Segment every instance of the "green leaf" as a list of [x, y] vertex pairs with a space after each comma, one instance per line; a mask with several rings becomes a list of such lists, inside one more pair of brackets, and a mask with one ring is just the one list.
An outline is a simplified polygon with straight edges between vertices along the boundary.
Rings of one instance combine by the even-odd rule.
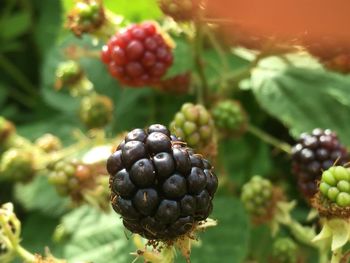
[[42, 54], [46, 53], [55, 42], [57, 36], [60, 30], [62, 22], [62, 9], [61, 5], [60, 0], [54, 0], [46, 1], [34, 0], [35, 7], [38, 9], [36, 17], [35, 15], [35, 20], [34, 37], [38, 45], [38, 49]]
[[157, 0], [133, 0], [132, 3], [128, 0], [105, 0], [104, 3], [107, 8], [119, 15], [123, 16], [130, 21], [137, 22], [149, 19], [159, 19], [162, 15], [157, 3]]
[[263, 175], [267, 175], [271, 171], [272, 167], [272, 162], [268, 145], [248, 135], [246, 135], [238, 139], [227, 139], [220, 144], [219, 151], [219, 157], [229, 175], [232, 176], [231, 178], [236, 184], [241, 185], [247, 181], [247, 179], [256, 174]]
[[68, 206], [68, 200], [63, 198], [59, 196], [53, 186], [48, 183], [47, 177], [43, 176], [36, 176], [34, 180], [30, 183], [26, 184], [15, 184], [15, 198], [23, 205], [25, 209], [30, 210], [37, 210], [47, 215], [54, 216], [59, 216], [63, 214], [67, 210]]
[[[157, 0], [133, 0], [132, 4], [127, 0], [105, 0], [103, 2], [105, 7], [119, 15], [123, 16], [130, 21], [137, 22], [148, 19], [159, 19], [162, 14], [157, 4]], [[74, 6], [74, 0], [61, 0], [63, 6], [66, 13], [71, 10]]]
[[26, 12], [18, 12], [14, 14], [13, 14], [5, 19], [2, 20], [0, 26], [0, 38], [7, 40], [10, 40], [15, 38], [21, 35], [27, 31], [31, 23], [30, 16], [30, 14]]
[[202, 244], [200, 248], [194, 248], [191, 255], [191, 262], [196, 263], [218, 263], [227, 262], [236, 263], [243, 262], [248, 252], [248, 247], [250, 227], [249, 226], [248, 218], [245, 212], [242, 204], [238, 199], [226, 197], [218, 197], [214, 199], [214, 212], [210, 217], [218, 220], [218, 226], [208, 229], [199, 236]]
[[63, 248], [64, 256], [71, 262], [84, 261], [103, 263], [117, 262], [121, 263], [131, 262], [133, 258], [129, 253], [134, 251], [131, 240], [127, 240], [122, 222], [118, 215], [114, 213], [105, 214], [90, 207], [84, 206], [75, 210], [63, 217], [63, 227], [71, 234], [69, 239]]
[[265, 110], [273, 116], [281, 121], [289, 128], [292, 135], [298, 137], [300, 133], [310, 131], [315, 128], [329, 128], [337, 132], [340, 138], [345, 144], [350, 145], [350, 123], [347, 118], [350, 114], [350, 77], [341, 75], [312, 68], [300, 68], [288, 66], [281, 66], [281, 62], [273, 58], [265, 61], [256, 69], [253, 72], [251, 81], [252, 89], [258, 101]]
[[83, 129], [78, 120], [78, 116], [77, 112], [73, 112], [71, 115], [63, 114], [51, 113], [49, 117], [46, 117], [39, 121], [35, 122], [31, 122], [26, 125], [22, 125], [18, 127], [18, 133], [23, 136], [31, 140], [35, 140], [45, 133], [51, 133], [57, 136], [61, 139], [64, 144], [66, 144], [74, 142], [74, 138], [72, 137], [73, 131], [77, 129]]
[[[59, 221], [57, 218], [52, 218], [52, 217], [35, 212], [31, 212], [22, 223], [22, 236], [21, 234], [22, 240], [21, 245], [32, 253], [38, 253], [43, 255], [45, 252], [45, 248], [48, 247], [50, 251], [54, 251], [56, 246], [52, 241], [51, 237]], [[56, 253], [55, 256], [59, 256]]]
[[192, 71], [194, 66], [193, 63], [193, 54], [192, 49], [188, 42], [183, 39], [178, 38], [174, 38], [175, 42], [176, 42], [176, 46], [173, 52], [174, 61], [171, 67], [168, 71], [165, 78], [171, 77], [188, 71]]

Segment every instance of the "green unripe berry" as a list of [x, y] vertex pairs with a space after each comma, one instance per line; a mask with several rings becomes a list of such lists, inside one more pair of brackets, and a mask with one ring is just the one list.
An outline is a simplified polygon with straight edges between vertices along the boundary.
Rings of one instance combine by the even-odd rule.
[[346, 168], [341, 166], [336, 166], [335, 168], [334, 166], [333, 172], [332, 172], [336, 180], [341, 181], [339, 180], [344, 180], [349, 181], [350, 179], [350, 174]]
[[342, 192], [349, 192], [350, 190], [350, 183], [348, 181], [342, 180], [337, 183], [337, 188]]
[[273, 244], [272, 251], [272, 256], [275, 261], [279, 263], [295, 263], [297, 260], [297, 249], [298, 249], [296, 244], [292, 239], [288, 238], [277, 238]]
[[340, 191], [339, 192], [338, 188], [334, 187], [331, 187], [328, 191], [327, 195], [330, 200], [335, 201]]
[[324, 182], [321, 182], [319, 187], [321, 192], [323, 195], [327, 195], [328, 192], [331, 186]]
[[336, 202], [339, 206], [344, 207], [349, 206], [350, 204], [350, 194], [344, 192], [340, 192], [342, 193], [339, 193], [336, 199]]
[[337, 181], [333, 175], [330, 171], [325, 171], [324, 173], [323, 171], [322, 177], [322, 181], [328, 184], [328, 185], [335, 186], [337, 183]]
[[196, 131], [197, 129], [197, 127], [195, 123], [188, 121], [186, 121], [183, 126], [183, 129], [186, 135], [190, 135]]
[[34, 162], [32, 154], [26, 150], [11, 148], [3, 153], [1, 160], [0, 167], [0, 172], [1, 178], [8, 180], [15, 181], [28, 181], [33, 177], [35, 173]]
[[82, 70], [80, 66], [76, 61], [70, 60], [71, 61], [61, 62], [58, 66], [58, 67], [56, 71], [56, 77], [59, 82], [60, 87], [61, 86], [65, 86], [74, 85], [82, 76]]
[[80, 105], [80, 118], [83, 123], [89, 128], [102, 128], [108, 124], [112, 120], [113, 107], [113, 103], [110, 98], [100, 95], [94, 95], [88, 96], [83, 98]]

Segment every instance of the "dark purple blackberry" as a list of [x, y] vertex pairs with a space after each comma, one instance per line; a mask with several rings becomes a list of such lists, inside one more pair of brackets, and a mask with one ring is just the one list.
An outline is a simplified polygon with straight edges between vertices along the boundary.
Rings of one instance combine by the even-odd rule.
[[107, 169], [110, 175], [110, 186], [112, 193], [112, 207], [123, 219], [124, 226], [132, 232], [137, 233], [149, 239], [168, 241], [187, 233], [192, 230], [197, 222], [207, 219], [212, 210], [212, 200], [218, 185], [218, 180], [209, 161], [194, 153], [192, 149], [188, 148], [184, 142], [171, 135], [169, 131], [165, 126], [157, 124], [151, 126], [144, 130], [140, 129], [135, 129], [127, 134], [125, 139], [117, 149], [109, 158], [107, 162]]
[[293, 172], [297, 177], [299, 188], [306, 198], [312, 197], [317, 191], [317, 182], [320, 178], [323, 170], [326, 170], [335, 164], [342, 165], [349, 161], [349, 156], [345, 147], [341, 145], [335, 132], [328, 129], [324, 130], [318, 128], [313, 130], [311, 134], [305, 133], [301, 134], [297, 144], [292, 148], [292, 166]]

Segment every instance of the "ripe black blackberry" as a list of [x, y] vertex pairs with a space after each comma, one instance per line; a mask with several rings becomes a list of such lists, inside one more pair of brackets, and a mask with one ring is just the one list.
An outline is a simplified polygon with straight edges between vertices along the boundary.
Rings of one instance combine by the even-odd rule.
[[293, 148], [292, 153], [292, 166], [293, 172], [297, 177], [299, 187], [302, 193], [308, 198], [312, 197], [317, 191], [317, 182], [320, 178], [323, 170], [326, 170], [336, 163], [339, 165], [343, 165], [349, 161], [349, 156], [346, 149], [339, 141], [336, 133], [328, 129], [324, 130], [320, 129], [314, 129], [311, 134], [302, 133], [298, 142]]
[[211, 164], [201, 156], [194, 153], [188, 148], [184, 142], [171, 135], [168, 129], [163, 125], [155, 124], [145, 129], [134, 129], [126, 135], [125, 139], [107, 161], [107, 169], [110, 175], [110, 186], [112, 193], [111, 197], [113, 209], [123, 217], [124, 226], [132, 232], [137, 233], [149, 239], [156, 240], [168, 241], [188, 233], [195, 227], [196, 223], [206, 219], [212, 211], [212, 200], [218, 185], [217, 178], [213, 171]]

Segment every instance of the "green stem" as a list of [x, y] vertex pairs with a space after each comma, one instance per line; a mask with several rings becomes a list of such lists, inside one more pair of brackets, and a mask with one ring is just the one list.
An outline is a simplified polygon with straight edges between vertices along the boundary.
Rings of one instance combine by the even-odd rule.
[[254, 135], [263, 141], [283, 151], [288, 154], [291, 154], [291, 147], [289, 144], [279, 140], [257, 127], [251, 124], [249, 124], [247, 129], [250, 133]]
[[211, 43], [213, 47], [216, 51], [222, 63], [224, 76], [229, 72], [229, 64], [227, 60], [225, 52], [221, 45], [212, 33], [210, 29], [211, 28], [206, 27], [205, 30], [205, 32]]
[[338, 248], [337, 250], [333, 251], [331, 261], [331, 263], [340, 263], [342, 258], [342, 248]]
[[205, 75], [203, 63], [202, 59], [203, 39], [203, 34], [202, 25], [200, 21], [196, 21], [196, 31], [194, 47], [194, 60], [197, 72], [201, 82], [201, 83], [202, 84], [197, 86], [197, 102], [205, 105], [208, 95], [207, 97], [208, 87], [208, 82]]
[[24, 262], [32, 263], [36, 261], [35, 256], [27, 250], [21, 246], [19, 244], [16, 249], [17, 254], [24, 260]]
[[7, 74], [13, 78], [22, 89], [32, 95], [37, 96], [37, 92], [35, 86], [31, 84], [31, 83], [21, 71], [9, 60], [4, 56], [0, 54], [0, 66]]

